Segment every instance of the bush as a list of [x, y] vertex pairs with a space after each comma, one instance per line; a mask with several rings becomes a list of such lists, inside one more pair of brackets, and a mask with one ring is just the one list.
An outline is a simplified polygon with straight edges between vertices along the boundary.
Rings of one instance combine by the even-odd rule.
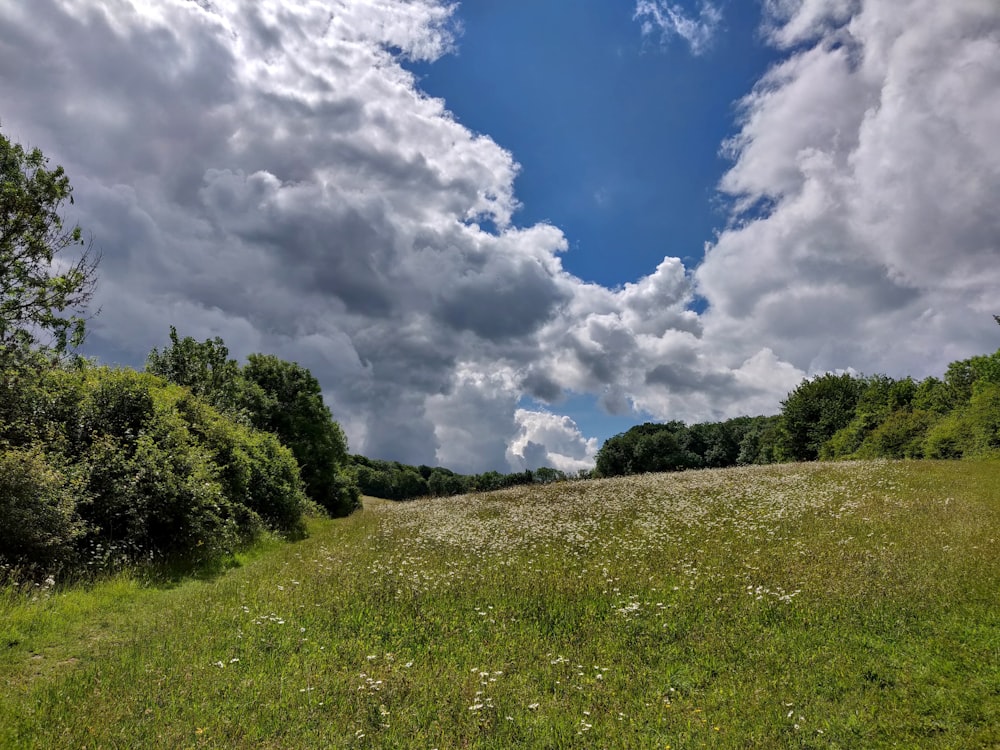
[[971, 441], [969, 426], [959, 412], [952, 412], [931, 426], [923, 443], [923, 452], [925, 457], [933, 459], [960, 459], [965, 455]]
[[306, 500], [299, 474], [299, 468], [290, 450], [282, 445], [274, 434], [258, 431], [233, 421], [190, 393], [179, 390], [177, 407], [208, 450], [219, 469], [218, 478], [225, 490], [227, 496], [243, 503], [271, 527], [282, 532], [297, 534], [304, 532], [302, 516]]
[[2, 503], [5, 556], [44, 565], [49, 559], [69, 560], [67, 549], [75, 549], [78, 560], [102, 567], [157, 556], [176, 556], [206, 560], [256, 537], [267, 526], [282, 533], [299, 534], [304, 530], [302, 516], [306, 503], [295, 459], [275, 436], [235, 422], [187, 390], [151, 374], [82, 365], [69, 368], [50, 368], [24, 374], [17, 389], [3, 391], [3, 416], [20, 414], [16, 420], [0, 423], [0, 448], [7, 447]]
[[43, 573], [54, 573], [67, 566], [74, 560], [77, 541], [83, 534], [83, 524], [76, 513], [76, 499], [80, 492], [79, 483], [64, 472], [50, 465], [50, 459], [37, 449], [12, 449], [0, 452], [0, 562], [20, 568], [34, 568]]
[[855, 453], [858, 458], [923, 458], [925, 449], [924, 445], [929, 429], [939, 417], [935, 413], [922, 410], [905, 410], [891, 413], [885, 421], [869, 434]]
[[867, 386], [866, 382], [847, 374], [838, 375], [826, 374], [803, 382], [782, 402], [782, 415], [788, 439], [788, 450], [793, 460], [814, 460], [819, 457], [822, 446], [840, 430], [846, 427], [855, 416], [855, 409]]
[[296, 363], [283, 361], [272, 355], [252, 354], [243, 370], [245, 409], [254, 427], [275, 434], [291, 451], [297, 461], [307, 496], [334, 517], [345, 516], [360, 508], [360, 491], [353, 483], [353, 476], [343, 470], [347, 464], [347, 441], [342, 430], [323, 401], [320, 384], [309, 370]]
[[966, 453], [967, 456], [992, 456], [1000, 452], [1000, 385], [994, 382], [980, 381], [975, 384], [970, 402], [961, 414], [971, 437]]

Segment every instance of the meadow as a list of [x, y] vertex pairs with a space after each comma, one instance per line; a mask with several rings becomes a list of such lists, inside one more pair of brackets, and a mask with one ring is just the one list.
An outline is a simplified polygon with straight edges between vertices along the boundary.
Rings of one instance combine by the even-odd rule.
[[312, 519], [305, 541], [264, 543], [211, 575], [166, 581], [128, 572], [89, 585], [49, 582], [0, 590], [0, 747], [7, 748], [819, 748], [997, 748], [1000, 736], [1000, 464], [968, 461], [816, 463], [699, 471], [574, 482], [396, 504], [368, 499], [364, 510], [340, 520]]

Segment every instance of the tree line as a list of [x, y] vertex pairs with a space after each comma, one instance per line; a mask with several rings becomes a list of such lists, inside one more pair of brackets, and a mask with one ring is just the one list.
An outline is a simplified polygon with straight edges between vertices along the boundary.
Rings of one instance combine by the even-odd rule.
[[350, 460], [358, 486], [363, 494], [391, 500], [408, 500], [427, 496], [437, 497], [450, 496], [475, 492], [487, 492], [520, 485], [543, 484], [570, 479], [567, 473], [548, 467], [509, 473], [493, 471], [469, 475], [459, 474], [445, 467], [415, 466], [393, 461], [372, 459], [359, 455], [351, 455]]
[[802, 381], [782, 402], [780, 413], [774, 416], [742, 417], [722, 422], [687, 425], [680, 422], [645, 423], [607, 440], [597, 454], [595, 475], [602, 476], [779, 462], [848, 459], [906, 458], [951, 459], [1000, 456], [1000, 349], [995, 353], [952, 362], [942, 377], [895, 379], [885, 375], [826, 374]]

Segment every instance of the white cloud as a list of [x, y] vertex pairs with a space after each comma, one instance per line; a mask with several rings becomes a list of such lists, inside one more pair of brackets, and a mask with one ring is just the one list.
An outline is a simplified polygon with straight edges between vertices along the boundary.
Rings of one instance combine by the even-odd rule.
[[770, 34], [779, 45], [800, 45], [772, 69], [744, 101], [742, 129], [727, 146], [735, 162], [720, 184], [742, 210], [769, 200], [765, 213], [740, 215], [712, 246], [695, 276], [698, 289], [712, 304], [704, 320], [706, 339], [765, 342], [782, 359], [808, 372], [850, 366], [862, 371], [922, 374], [940, 373], [948, 361], [995, 348], [997, 339], [992, 318], [1000, 276], [1000, 220], [994, 207], [1000, 202], [1000, 144], [992, 134], [1000, 132], [1000, 5], [976, 0], [953, 2], [868, 0], [864, 2], [771, 2]]
[[835, 30], [857, 13], [861, 5], [861, 0], [764, 0], [765, 14], [764, 29], [768, 39], [778, 47], [785, 48], [814, 40], [818, 37]]
[[582, 469], [588, 469], [593, 467], [598, 446], [596, 439], [584, 437], [572, 419], [545, 411], [518, 409], [515, 413], [515, 419], [519, 429], [507, 450], [508, 464], [518, 469], [535, 469], [548, 466], [572, 475]]
[[689, 46], [693, 54], [700, 55], [710, 47], [722, 18], [721, 10], [713, 3], [703, 0], [697, 16], [689, 15], [680, 4], [662, 0], [637, 0], [633, 18], [642, 21], [641, 29], [644, 35], [650, 35], [657, 31], [665, 39], [676, 36], [684, 40]]

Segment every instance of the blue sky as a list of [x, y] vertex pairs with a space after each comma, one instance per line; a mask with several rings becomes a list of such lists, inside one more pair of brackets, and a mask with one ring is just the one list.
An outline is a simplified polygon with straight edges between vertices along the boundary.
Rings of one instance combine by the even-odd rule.
[[458, 7], [458, 50], [433, 62], [407, 66], [418, 75], [421, 89], [442, 99], [460, 122], [510, 150], [522, 169], [514, 185], [522, 207], [514, 219], [521, 226], [547, 220], [563, 230], [571, 246], [563, 258], [565, 268], [580, 278], [610, 286], [623, 285], [649, 272], [666, 255], [678, 256], [693, 264], [700, 260], [704, 244], [728, 219], [716, 187], [729, 161], [719, 153], [722, 141], [735, 133], [736, 101], [749, 91], [776, 56], [759, 35], [761, 16], [758, 2], [730, 2], [709, 48], [697, 56], [680, 36], [642, 35], [633, 4], [616, 0], [594, 0], [568, 11], [566, 3], [511, 0], [504, 2], [467, 2]]
[[107, 363], [141, 367], [149, 350], [167, 344], [169, 327], [200, 340], [221, 336], [237, 360], [261, 351], [303, 364], [316, 376], [355, 453], [464, 471], [588, 468], [604, 439], [640, 421], [678, 419], [689, 423], [774, 412], [804, 377], [845, 370], [921, 377], [941, 374], [950, 361], [996, 350], [1000, 248], [1000, 5], [990, 0], [597, 0], [575, 4], [557, 0], [114, 0], [6, 0], [0, 6], [0, 126], [6, 137], [41, 150], [66, 169], [74, 187], [73, 216], [103, 254], [85, 353]]

